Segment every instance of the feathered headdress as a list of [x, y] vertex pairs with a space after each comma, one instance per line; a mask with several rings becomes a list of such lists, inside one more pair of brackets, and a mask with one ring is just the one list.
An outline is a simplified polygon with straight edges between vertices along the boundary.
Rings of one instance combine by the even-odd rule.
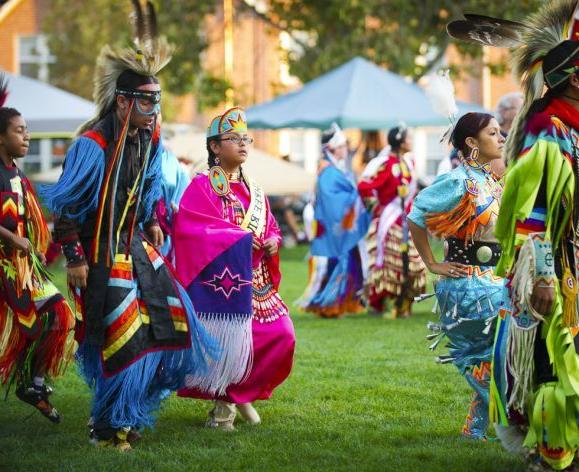
[[6, 102], [8, 95], [8, 81], [5, 73], [1, 72], [0, 73], [0, 107], [3, 107]]
[[164, 36], [160, 36], [158, 31], [156, 11], [151, 1], [147, 1], [146, 9], [142, 9], [141, 0], [132, 0], [134, 13], [131, 18], [134, 26], [134, 46], [124, 48], [114, 48], [109, 45], [104, 46], [101, 50], [96, 63], [93, 98], [97, 106], [97, 113], [95, 117], [80, 127], [78, 133], [80, 134], [93, 126], [109, 112], [114, 103], [119, 76], [125, 71], [131, 71], [144, 76], [155, 76], [170, 62], [174, 49]]
[[512, 58], [513, 71], [521, 81], [525, 98], [523, 106], [515, 120], [505, 148], [507, 160], [514, 159], [519, 152], [524, 138], [525, 118], [533, 102], [542, 97], [545, 84], [545, 78], [543, 72], [543, 61], [548, 52], [564, 41], [570, 39], [579, 40], [578, 0], [556, 0], [545, 3], [537, 13], [531, 15], [522, 22], [517, 22], [471, 14], [465, 14], [465, 20], [453, 21], [447, 25], [448, 34], [454, 38], [483, 45], [513, 49]]

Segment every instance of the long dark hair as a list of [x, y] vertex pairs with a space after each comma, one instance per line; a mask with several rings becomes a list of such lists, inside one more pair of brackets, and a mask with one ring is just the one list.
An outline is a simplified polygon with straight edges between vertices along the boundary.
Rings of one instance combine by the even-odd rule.
[[450, 142], [454, 148], [461, 152], [464, 156], [468, 156], [470, 153], [470, 148], [466, 142], [467, 137], [476, 138], [483, 128], [484, 129], [494, 117], [493, 115], [486, 113], [469, 112], [462, 116], [455, 125], [450, 137]]
[[217, 157], [211, 148], [211, 142], [218, 142], [220, 138], [216, 137], [211, 137], [206, 139], [206, 147], [208, 154], [208, 167], [210, 168], [216, 165], [216, 157]]

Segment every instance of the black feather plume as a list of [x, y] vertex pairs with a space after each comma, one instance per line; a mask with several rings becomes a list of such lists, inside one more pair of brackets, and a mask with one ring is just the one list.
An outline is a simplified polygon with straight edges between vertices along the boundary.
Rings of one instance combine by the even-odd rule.
[[147, 1], [147, 13], [148, 19], [149, 33], [152, 40], [158, 37], [158, 33], [157, 18], [155, 7], [151, 1]]
[[505, 48], [511, 48], [523, 45], [521, 37], [521, 31], [516, 28], [496, 22], [463, 20], [458, 20], [452, 22], [447, 25], [447, 32], [452, 37], [464, 41], [490, 46]]
[[146, 33], [146, 27], [145, 20], [140, 0], [132, 0], [134, 13], [135, 17], [134, 22], [135, 35], [138, 40], [144, 40]]
[[500, 26], [524, 33], [533, 28], [523, 23], [514, 21], [496, 18], [483, 15], [469, 13], [465, 13], [464, 17], [469, 21], [480, 24], [486, 24]]

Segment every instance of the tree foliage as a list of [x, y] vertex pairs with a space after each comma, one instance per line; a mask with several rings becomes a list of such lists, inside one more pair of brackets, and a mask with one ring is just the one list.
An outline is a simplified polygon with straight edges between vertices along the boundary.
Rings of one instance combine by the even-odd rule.
[[[51, 82], [58, 86], [78, 95], [92, 99], [93, 77], [95, 62], [101, 47], [107, 44], [124, 45], [129, 44], [132, 33], [132, 28], [128, 20], [131, 9], [131, 2], [127, 0], [94, 0], [87, 2], [64, 0], [49, 0], [48, 13], [43, 22], [43, 31], [47, 35], [49, 47], [56, 60], [51, 69]], [[172, 61], [162, 73], [163, 84], [168, 91], [177, 95], [193, 92], [201, 88], [211, 91], [211, 86], [223, 87], [219, 78], [204, 76], [201, 68], [200, 56], [205, 46], [203, 31], [205, 15], [214, 11], [216, 4], [215, 0], [180, 0], [179, 2], [157, 1], [159, 30], [177, 47]]]
[[[540, 6], [541, 0], [430, 0], [270, 0], [270, 9], [265, 15], [277, 27], [290, 33], [297, 41], [298, 47], [287, 54], [291, 73], [304, 81], [310, 80], [358, 55], [369, 59], [398, 73], [416, 78], [422, 75], [439, 60], [451, 40], [445, 32], [445, 25], [453, 19], [460, 18], [463, 12], [473, 12], [510, 19], [520, 19]], [[461, 50], [470, 55], [480, 54], [480, 48], [460, 45]]]

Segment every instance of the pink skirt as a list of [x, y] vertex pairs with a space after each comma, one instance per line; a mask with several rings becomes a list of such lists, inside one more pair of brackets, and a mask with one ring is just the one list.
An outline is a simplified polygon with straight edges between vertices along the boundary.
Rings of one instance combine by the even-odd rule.
[[200, 392], [195, 389], [180, 389], [177, 395], [184, 397], [213, 400], [217, 399], [237, 404], [269, 399], [274, 389], [282, 383], [289, 375], [292, 369], [295, 344], [295, 334], [292, 319], [288, 316], [283, 316], [272, 322], [261, 323], [253, 319], [252, 325], [253, 343], [253, 367], [247, 379], [242, 383], [228, 387], [225, 395], [216, 397]]

